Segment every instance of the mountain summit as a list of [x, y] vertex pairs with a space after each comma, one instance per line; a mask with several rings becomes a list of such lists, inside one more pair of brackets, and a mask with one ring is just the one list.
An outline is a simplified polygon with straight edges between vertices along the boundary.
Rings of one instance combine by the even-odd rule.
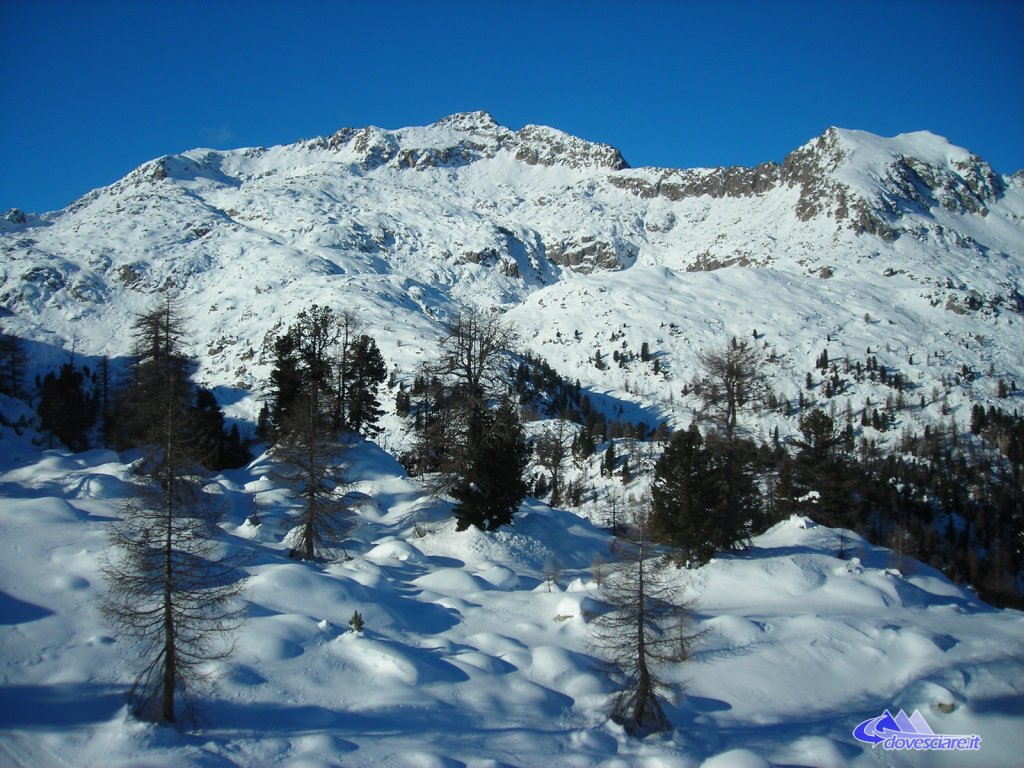
[[[405, 360], [410, 345], [429, 352], [441, 321], [461, 302], [498, 308], [518, 323], [529, 347], [589, 385], [629, 394], [658, 418], [685, 421], [687, 410], [674, 401], [698, 350], [728, 336], [764, 338], [778, 366], [779, 384], [802, 371], [826, 343], [835, 354], [863, 355], [866, 347], [916, 379], [923, 390], [965, 369], [976, 373], [944, 408], [962, 420], [971, 403], [992, 399], [998, 381], [1024, 381], [1020, 350], [1024, 253], [1024, 187], [1020, 176], [1002, 176], [973, 154], [924, 131], [887, 138], [832, 127], [777, 163], [713, 169], [630, 168], [618, 150], [539, 125], [512, 131], [484, 112], [465, 112], [417, 128], [345, 128], [332, 135], [282, 146], [221, 151], [199, 149], [151, 160], [111, 186], [92, 191], [63, 210], [36, 216], [12, 210], [0, 222], [0, 301], [8, 330], [45, 345], [55, 358], [73, 346], [83, 355], [125, 355], [129, 319], [170, 283], [195, 307], [196, 340], [204, 381], [237, 389], [236, 412], [250, 419], [258, 407], [258, 385], [266, 371], [261, 342], [313, 300], [353, 308], [387, 337], [392, 360]], [[597, 369], [588, 362], [611, 334], [658, 346], [662, 372]]]

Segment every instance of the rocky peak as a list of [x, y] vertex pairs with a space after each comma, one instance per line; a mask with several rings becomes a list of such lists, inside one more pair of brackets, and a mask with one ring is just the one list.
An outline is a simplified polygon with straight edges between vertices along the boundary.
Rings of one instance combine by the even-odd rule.
[[630, 167], [618, 150], [607, 144], [589, 142], [547, 126], [527, 125], [517, 133], [519, 144], [516, 153], [517, 159], [531, 165], [550, 165], [563, 164], [575, 168], [605, 168], [611, 170], [622, 170]]
[[433, 127], [440, 127], [468, 133], [493, 132], [501, 128], [489, 112], [479, 110], [452, 114], [434, 123]]

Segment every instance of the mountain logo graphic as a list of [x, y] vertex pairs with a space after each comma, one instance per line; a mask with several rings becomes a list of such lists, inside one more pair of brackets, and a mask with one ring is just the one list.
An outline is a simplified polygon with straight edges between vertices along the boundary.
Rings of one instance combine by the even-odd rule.
[[880, 745], [887, 750], [903, 750], [924, 751], [928, 750], [947, 751], [980, 750], [981, 737], [977, 735], [958, 735], [936, 734], [917, 709], [909, 716], [901, 709], [894, 717], [887, 708], [882, 715], [863, 721], [853, 731], [853, 736], [859, 741], [869, 744], [874, 748]]

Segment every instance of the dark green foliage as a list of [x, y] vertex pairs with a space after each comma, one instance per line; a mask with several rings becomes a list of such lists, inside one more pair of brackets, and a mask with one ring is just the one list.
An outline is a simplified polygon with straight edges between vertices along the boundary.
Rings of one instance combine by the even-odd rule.
[[610, 441], [604, 453], [602, 461], [601, 472], [602, 476], [610, 476], [613, 474], [616, 464], [617, 459], [614, 444], [614, 442]]
[[358, 610], [355, 610], [352, 615], [348, 623], [348, 625], [353, 632], [357, 633], [361, 633], [365, 627], [365, 623], [361, 614]]
[[715, 501], [712, 494], [714, 486], [712, 464], [702, 436], [696, 426], [692, 424], [689, 429], [675, 434], [656, 465], [651, 491], [652, 500], [651, 533], [656, 540], [687, 551], [693, 562], [702, 563], [710, 559], [722, 538], [717, 521], [712, 516]]
[[411, 398], [409, 393], [404, 384], [400, 384], [395, 399], [396, 414], [401, 417], [405, 418], [411, 415]]
[[846, 454], [844, 436], [837, 429], [833, 419], [819, 409], [814, 409], [800, 419], [801, 438], [793, 441], [799, 449], [794, 463], [793, 472], [796, 486], [803, 500], [793, 511], [810, 515], [823, 524], [835, 527], [848, 527], [854, 523], [852, 495], [853, 469]]
[[472, 441], [476, 448], [468, 455], [468, 465], [450, 493], [457, 502], [453, 512], [457, 520], [457, 530], [464, 530], [471, 525], [486, 531], [495, 529], [511, 522], [527, 491], [527, 483], [522, 479], [530, 456], [515, 405], [508, 397], [503, 397], [496, 408], [479, 414], [479, 438]]
[[189, 447], [190, 456], [198, 462], [201, 458], [194, 439], [193, 396], [194, 387], [191, 376], [196, 366], [194, 359], [185, 353], [186, 331], [181, 311], [170, 296], [165, 296], [156, 308], [137, 317], [133, 329], [134, 353], [128, 369], [128, 380], [117, 394], [118, 407], [117, 432], [113, 436], [115, 447], [122, 448], [165, 444], [169, 430], [181, 436]]
[[346, 428], [352, 432], [368, 438], [381, 432], [377, 423], [383, 413], [376, 395], [378, 387], [385, 380], [387, 373], [385, 362], [374, 340], [367, 335], [362, 335], [354, 343], [345, 363], [345, 376], [347, 383], [347, 401], [343, 405], [345, 410], [343, 421]]
[[71, 363], [62, 364], [59, 374], [48, 373], [42, 382], [38, 411], [43, 429], [50, 431], [71, 451], [85, 451], [89, 446], [89, 432], [96, 420], [98, 405], [96, 397], [87, 392], [85, 375]]
[[19, 398], [23, 393], [23, 385], [26, 363], [26, 356], [23, 343], [19, 337], [0, 331], [0, 393]]
[[242, 467], [253, 459], [241, 437], [237, 425], [233, 425], [230, 429], [226, 429], [224, 416], [212, 391], [199, 387], [196, 392], [194, 423], [193, 427], [202, 462], [209, 469], [219, 470]]
[[729, 441], [716, 437], [705, 440], [694, 424], [684, 432], [676, 433], [656, 465], [652, 489], [652, 532], [656, 539], [685, 551], [690, 562], [696, 564], [707, 562], [716, 551], [730, 549], [749, 540], [751, 532], [762, 525], [762, 515], [754, 471], [756, 448], [748, 441]]

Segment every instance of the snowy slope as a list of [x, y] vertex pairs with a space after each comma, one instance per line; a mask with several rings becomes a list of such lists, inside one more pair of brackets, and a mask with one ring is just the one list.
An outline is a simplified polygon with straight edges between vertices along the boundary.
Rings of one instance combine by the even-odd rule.
[[[758, 537], [750, 554], [717, 558], [682, 582], [698, 597], [697, 627], [709, 630], [691, 662], [666, 672], [679, 688], [667, 710], [676, 728], [667, 736], [633, 741], [606, 718], [616, 675], [591, 649], [587, 615], [602, 606], [591, 568], [597, 555], [608, 556], [609, 537], [576, 516], [527, 502], [512, 527], [489, 535], [455, 531], [446, 506], [422, 494], [391, 458], [369, 443], [353, 449], [350, 477], [363, 500], [347, 560], [322, 567], [288, 560], [284, 542], [291, 500], [272, 480], [269, 458], [212, 479], [209, 491], [223, 495], [228, 510], [221, 527], [226, 542], [251, 554], [246, 599], [250, 618], [238, 635], [235, 655], [215, 668], [219, 682], [203, 701], [208, 724], [189, 734], [139, 724], [126, 716], [123, 696], [132, 672], [125, 641], [114, 638], [95, 608], [103, 586], [98, 560], [128, 480], [127, 469], [112, 453], [44, 451], [6, 431], [0, 478], [0, 616], [0, 761], [7, 765], [44, 766], [384, 765], [401, 766], [581, 766], [816, 765], [1015, 765], [1024, 746], [1020, 725], [1024, 704], [1024, 614], [990, 609], [928, 567], [915, 562], [892, 572], [889, 553], [851, 537], [854, 560], [838, 559], [838, 533], [794, 518]], [[879, 753], [853, 739], [852, 728], [887, 709], [919, 710], [936, 733], [980, 734], [983, 751], [956, 755]], [[354, 609], [363, 613], [367, 628], [358, 636], [345, 627]], [[258, 503], [261, 525], [246, 523]]]
[[[201, 379], [230, 404], [232, 416], [253, 419], [268, 369], [262, 343], [313, 301], [358, 311], [402, 379], [411, 376], [452, 308], [464, 302], [510, 310], [530, 346], [588, 387], [638, 391], [646, 406], [676, 421], [688, 421], [689, 405], [678, 398], [698, 350], [759, 332], [777, 360], [778, 388], [791, 394], [826, 346], [832, 360], [871, 354], [926, 393], [966, 368], [977, 374], [950, 393], [945, 410], [964, 424], [971, 402], [993, 402], [998, 380], [1024, 382], [1021, 335], [1024, 192], [1019, 177], [1000, 176], [979, 158], [928, 132], [888, 138], [832, 128], [779, 163], [747, 168], [681, 170], [628, 167], [616, 150], [533, 125], [516, 132], [498, 125], [485, 113], [464, 113], [425, 127], [388, 131], [370, 127], [285, 146], [227, 151], [195, 150], [154, 160], [110, 187], [96, 190], [62, 211], [32, 217], [13, 210], [0, 224], [0, 301], [5, 329], [41, 343], [35, 356], [52, 364], [73, 346], [82, 355], [125, 356], [132, 313], [151, 304], [155, 290], [177, 284], [191, 312]], [[635, 353], [643, 341], [657, 345], [671, 380], [644, 368], [598, 372], [581, 347], [556, 341], [578, 328], [590, 353], [616, 329]], [[845, 394], [858, 413], [866, 398], [886, 395], [866, 388]]]

